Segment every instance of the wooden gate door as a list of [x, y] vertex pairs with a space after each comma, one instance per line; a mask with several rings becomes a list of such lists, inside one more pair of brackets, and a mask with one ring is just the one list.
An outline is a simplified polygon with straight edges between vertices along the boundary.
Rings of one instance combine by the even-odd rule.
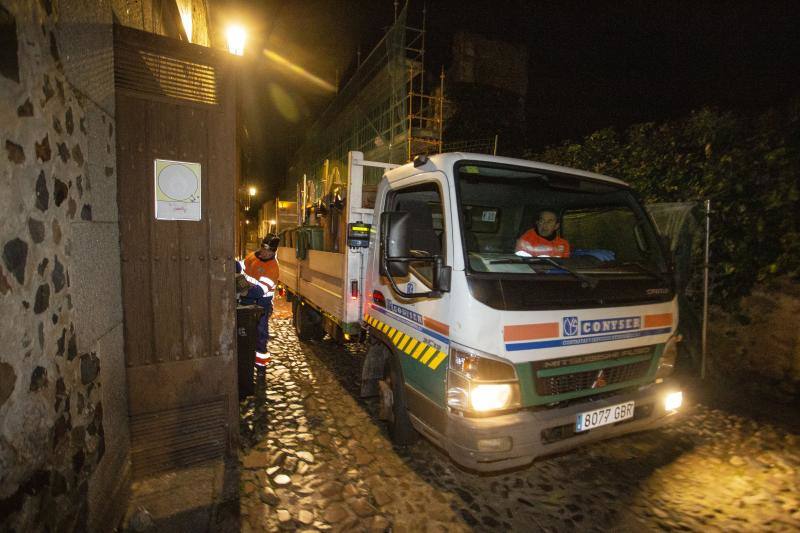
[[[236, 144], [235, 77], [225, 53], [118, 26], [115, 30], [115, 70], [119, 215], [126, 356], [133, 470], [135, 478], [216, 458], [234, 458], [238, 447], [238, 400], [236, 384], [235, 311], [233, 280], [235, 233]], [[175, 220], [169, 218], [192, 218], [193, 211], [199, 220]], [[195, 192], [190, 191], [193, 178], [199, 186]], [[168, 165], [178, 165], [169, 172], [164, 171]]]

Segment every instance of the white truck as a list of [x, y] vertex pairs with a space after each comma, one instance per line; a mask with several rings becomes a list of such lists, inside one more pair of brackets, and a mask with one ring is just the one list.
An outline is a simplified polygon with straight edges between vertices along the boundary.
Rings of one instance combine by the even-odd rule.
[[[449, 454], [456, 463], [475, 471], [495, 471], [523, 465], [538, 457], [609, 437], [656, 427], [677, 416], [683, 399], [680, 387], [671, 379], [677, 355], [677, 304], [670, 262], [652, 222], [630, 188], [620, 180], [588, 172], [529, 161], [477, 154], [453, 153], [419, 157], [404, 166], [364, 161], [361, 152], [350, 152], [346, 206], [347, 245], [342, 252], [315, 251], [303, 227], [286, 233], [278, 253], [282, 282], [293, 301], [296, 328], [300, 339], [321, 339], [325, 332], [341, 341], [366, 339], [369, 345], [362, 371], [362, 395], [377, 394], [391, 436], [398, 444], [411, 444], [420, 432]], [[557, 213], [560, 237], [569, 243], [570, 255], [558, 257], [518, 253], [518, 240], [544, 210]], [[385, 171], [369, 206], [361, 203], [365, 167], [380, 167]]]

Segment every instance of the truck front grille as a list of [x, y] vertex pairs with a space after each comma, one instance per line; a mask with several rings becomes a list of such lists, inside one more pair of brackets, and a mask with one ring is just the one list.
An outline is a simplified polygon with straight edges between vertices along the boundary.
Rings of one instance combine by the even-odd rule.
[[[538, 396], [550, 396], [583, 391], [600, 390], [607, 386], [626, 382], [645, 377], [650, 367], [655, 347], [650, 346], [631, 350], [627, 350], [594, 354], [590, 357], [596, 361], [602, 361], [608, 365], [598, 369], [569, 372], [569, 366], [576, 366], [587, 360], [589, 356], [578, 356], [574, 362], [566, 358], [559, 360], [533, 363], [536, 391]], [[614, 366], [615, 361], [626, 357], [647, 355], [647, 359]], [[540, 376], [540, 371], [547, 368], [563, 368], [564, 372], [550, 376]]]
[[605, 386], [641, 378], [647, 373], [651, 362], [648, 360], [635, 363], [602, 369], [602, 377], [599, 370], [579, 372], [537, 379], [537, 394], [542, 395], [554, 395], [586, 390], [601, 388]]

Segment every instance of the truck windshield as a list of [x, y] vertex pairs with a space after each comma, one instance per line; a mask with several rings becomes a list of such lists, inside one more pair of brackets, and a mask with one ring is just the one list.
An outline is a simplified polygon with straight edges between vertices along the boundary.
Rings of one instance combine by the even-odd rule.
[[504, 166], [479, 162], [462, 162], [456, 166], [459, 193], [462, 235], [469, 272], [507, 276], [536, 277], [548, 274], [568, 277], [585, 286], [593, 286], [595, 280], [637, 276], [659, 280], [665, 276], [666, 265], [653, 225], [629, 189], [622, 185], [578, 176], [521, 167]]

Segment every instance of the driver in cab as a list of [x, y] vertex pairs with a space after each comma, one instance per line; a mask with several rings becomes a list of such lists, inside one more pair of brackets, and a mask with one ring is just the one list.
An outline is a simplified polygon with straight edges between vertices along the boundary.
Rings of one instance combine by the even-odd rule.
[[534, 227], [528, 230], [517, 240], [515, 248], [517, 255], [537, 257], [546, 256], [560, 258], [568, 258], [570, 254], [570, 246], [568, 241], [557, 234], [560, 227], [557, 212], [548, 208], [540, 212]]

